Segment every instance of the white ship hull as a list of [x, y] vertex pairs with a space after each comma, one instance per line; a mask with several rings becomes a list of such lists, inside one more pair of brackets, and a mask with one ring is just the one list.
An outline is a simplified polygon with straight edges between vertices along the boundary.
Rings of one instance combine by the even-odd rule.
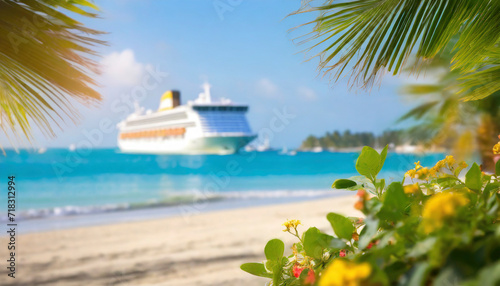
[[235, 153], [255, 138], [255, 136], [226, 136], [222, 137], [205, 137], [189, 139], [157, 139], [123, 140], [119, 140], [118, 145], [122, 152], [127, 153], [138, 153], [161, 154], [188, 154], [192, 155], [199, 154], [212, 154], [225, 155]]

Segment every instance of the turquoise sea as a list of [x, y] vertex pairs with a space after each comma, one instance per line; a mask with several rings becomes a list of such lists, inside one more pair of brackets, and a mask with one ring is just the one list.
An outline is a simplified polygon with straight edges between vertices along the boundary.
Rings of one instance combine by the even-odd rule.
[[[338, 178], [347, 178], [357, 174], [354, 166], [358, 153], [310, 152], [299, 152], [293, 156], [274, 151], [264, 152], [243, 152], [238, 154], [222, 156], [212, 155], [149, 155], [125, 154], [115, 149], [78, 150], [72, 152], [66, 149], [48, 149], [44, 153], [22, 150], [18, 152], [7, 150], [6, 156], [0, 156], [1, 175], [0, 182], [6, 191], [7, 177], [14, 174], [17, 188], [18, 208], [23, 218], [75, 214], [133, 208], [145, 208], [149, 206], [161, 206], [194, 202], [198, 200], [234, 200], [301, 197], [309, 198], [334, 194], [336, 191], [330, 189], [331, 183]], [[424, 165], [432, 165], [445, 156], [441, 154], [418, 155], [389, 153], [381, 176], [388, 178], [398, 178], [418, 160]], [[6, 206], [1, 204], [3, 214]]]

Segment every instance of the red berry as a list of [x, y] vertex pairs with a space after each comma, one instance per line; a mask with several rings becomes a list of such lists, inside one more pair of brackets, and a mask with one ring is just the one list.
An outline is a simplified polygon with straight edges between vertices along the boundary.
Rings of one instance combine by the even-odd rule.
[[357, 196], [361, 198], [365, 198], [366, 194], [367, 194], [365, 190], [364, 189], [360, 189], [359, 191], [358, 189]]
[[363, 210], [364, 206], [363, 202], [361, 201], [357, 201], [354, 206], [355, 209], [359, 210]]
[[340, 250], [339, 255], [341, 257], [345, 257], [346, 255], [346, 251], [347, 250], [344, 249]]
[[299, 278], [299, 277], [302, 272], [304, 268], [305, 267], [302, 267], [297, 264], [296, 263], [293, 267], [293, 273], [294, 277]]
[[307, 285], [314, 285], [316, 279], [314, 271], [311, 269], [310, 269], [307, 274], [307, 276], [304, 281], [304, 284]]

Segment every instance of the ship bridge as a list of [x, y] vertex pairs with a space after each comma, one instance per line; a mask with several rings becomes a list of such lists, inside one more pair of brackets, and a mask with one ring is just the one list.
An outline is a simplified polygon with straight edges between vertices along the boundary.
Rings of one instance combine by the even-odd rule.
[[221, 135], [221, 133], [240, 134], [251, 134], [251, 130], [246, 118], [245, 114], [248, 109], [248, 106], [213, 106], [197, 105], [192, 108], [197, 111], [199, 118], [202, 131], [208, 135]]

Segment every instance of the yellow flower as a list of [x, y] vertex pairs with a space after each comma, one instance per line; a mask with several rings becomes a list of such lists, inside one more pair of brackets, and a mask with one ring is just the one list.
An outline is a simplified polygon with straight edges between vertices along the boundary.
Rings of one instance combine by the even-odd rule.
[[418, 161], [414, 163], [415, 165], [415, 170], [418, 170], [419, 168], [423, 168], [422, 167], [420, 163], [420, 161]]
[[446, 163], [445, 164], [445, 160], [441, 160], [437, 162], [435, 166], [437, 170], [438, 169], [439, 170], [444, 167]]
[[417, 171], [416, 172], [416, 177], [419, 179], [423, 179], [429, 174], [429, 170], [426, 166], [425, 168], [422, 168]]
[[452, 168], [456, 161], [453, 156], [449, 155], [447, 156], [446, 156], [445, 160], [449, 168]]
[[405, 176], [407, 176], [411, 178], [414, 178], [416, 174], [416, 171], [413, 169], [409, 170], [405, 173]]
[[406, 185], [404, 187], [404, 193], [407, 194], [416, 194], [419, 190], [418, 184], [414, 183], [416, 184]]
[[459, 164], [459, 167], [462, 169], [466, 168], [468, 165], [465, 161], [461, 161]]
[[426, 177], [424, 176], [428, 173], [428, 169], [421, 166], [420, 161], [418, 161], [413, 164], [415, 164], [415, 168], [407, 171], [405, 174], [405, 176], [407, 176], [411, 178], [419, 178]]
[[365, 262], [361, 263], [357, 263], [341, 259], [335, 259], [328, 268], [324, 271], [319, 282], [319, 286], [341, 286], [345, 285], [352, 286], [358, 286], [371, 275], [372, 269], [370, 264]]
[[435, 166], [430, 169], [429, 172], [430, 176], [437, 177], [437, 172], [438, 174], [441, 170], [441, 169], [446, 167], [450, 169], [453, 168], [456, 162], [455, 158], [453, 156], [449, 155], [450, 156], [446, 156], [446, 158], [437, 162]]
[[437, 177], [437, 173], [440, 171], [435, 167], [431, 167], [433, 168], [429, 169], [429, 176], [433, 177]]
[[468, 203], [468, 199], [463, 195], [459, 193], [443, 192], [432, 196], [425, 204], [424, 206], [422, 215], [423, 219], [422, 223], [425, 233], [430, 233], [443, 227], [445, 221], [454, 216], [456, 212], [457, 208], [464, 206]]
[[498, 143], [494, 145], [493, 149], [493, 153], [496, 154], [500, 154], [500, 142], [498, 142]]
[[284, 232], [288, 231], [293, 228], [294, 229], [296, 229], [301, 223], [301, 221], [299, 220], [289, 220], [287, 221], [282, 225], [286, 227], [286, 229], [282, 231], [286, 231]]

